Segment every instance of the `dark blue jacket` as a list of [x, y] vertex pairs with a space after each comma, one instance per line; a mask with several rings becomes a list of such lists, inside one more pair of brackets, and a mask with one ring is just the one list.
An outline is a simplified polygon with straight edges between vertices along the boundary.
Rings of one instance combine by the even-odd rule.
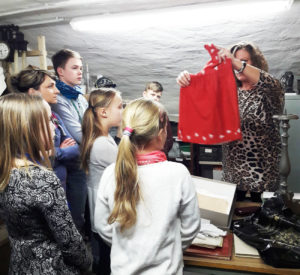
[[60, 148], [60, 144], [66, 139], [68, 138], [72, 138], [72, 137], [64, 125], [63, 121], [61, 119], [57, 113], [53, 112], [52, 112], [57, 119], [55, 125], [55, 137], [54, 141], [55, 151], [55, 158], [54, 162], [53, 169], [55, 173], [60, 180], [63, 187], [65, 188], [66, 183], [67, 171], [67, 170], [66, 166], [71, 164], [73, 160], [78, 160], [79, 156], [79, 148], [78, 144], [64, 148]]

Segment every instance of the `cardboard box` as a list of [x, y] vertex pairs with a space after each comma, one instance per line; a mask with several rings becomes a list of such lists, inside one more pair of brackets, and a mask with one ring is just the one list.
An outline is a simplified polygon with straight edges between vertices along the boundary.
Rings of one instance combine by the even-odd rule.
[[200, 177], [192, 176], [195, 186], [198, 198], [199, 206], [201, 213], [201, 218], [210, 219], [211, 223], [218, 227], [222, 229], [229, 230], [231, 223], [234, 209], [233, 208], [235, 199], [236, 187], [237, 185], [221, 181], [205, 178]]

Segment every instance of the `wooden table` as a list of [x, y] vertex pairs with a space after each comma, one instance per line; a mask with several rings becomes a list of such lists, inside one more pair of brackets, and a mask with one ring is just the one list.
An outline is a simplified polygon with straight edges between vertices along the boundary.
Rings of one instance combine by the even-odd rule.
[[[296, 274], [300, 275], [300, 269], [279, 268], [275, 268], [269, 265], [264, 264], [261, 258], [236, 257], [234, 254], [234, 245], [233, 247], [232, 256], [231, 260], [222, 260], [202, 257], [196, 256], [183, 256], [184, 260], [185, 266], [205, 267], [209, 268], [230, 270], [239, 271], [253, 272], [269, 274], [274, 274], [291, 275]], [[236, 202], [234, 207], [239, 207], [256, 206], [261, 204], [250, 202]], [[233, 215], [233, 221], [239, 218]]]
[[264, 264], [261, 259], [254, 258], [236, 257], [233, 252], [232, 260], [221, 260], [209, 258], [200, 257], [184, 256], [184, 262], [185, 266], [193, 266], [206, 267], [218, 269], [241, 271], [253, 272], [271, 274], [278, 274], [287, 275], [300, 274], [300, 269], [275, 268], [271, 266]]

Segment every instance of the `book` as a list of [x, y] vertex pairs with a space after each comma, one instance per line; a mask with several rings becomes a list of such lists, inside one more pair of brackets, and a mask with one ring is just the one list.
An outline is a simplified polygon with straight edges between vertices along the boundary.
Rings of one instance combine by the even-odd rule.
[[193, 240], [192, 245], [196, 246], [209, 248], [214, 249], [217, 247], [222, 247], [223, 245], [223, 237], [213, 237], [205, 236], [205, 238], [199, 238], [197, 237]]
[[240, 257], [261, 258], [256, 248], [253, 247], [249, 245], [242, 240], [237, 236], [234, 233], [234, 246], [235, 256]]
[[223, 246], [221, 247], [217, 247], [213, 249], [191, 245], [188, 249], [184, 251], [184, 255], [197, 257], [216, 258], [214, 259], [230, 260], [232, 255], [233, 239], [233, 235], [232, 233], [228, 233], [223, 239]]

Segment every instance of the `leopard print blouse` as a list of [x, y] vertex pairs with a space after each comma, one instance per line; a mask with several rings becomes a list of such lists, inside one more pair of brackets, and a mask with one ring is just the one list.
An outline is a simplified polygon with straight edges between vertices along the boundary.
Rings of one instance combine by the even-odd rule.
[[241, 141], [236, 141], [223, 145], [223, 178], [225, 181], [237, 184], [237, 189], [245, 191], [249, 190], [254, 192], [271, 191], [277, 190], [279, 183], [279, 159], [281, 147], [281, 141], [278, 121], [274, 121], [272, 117], [274, 115], [282, 114], [284, 103], [284, 93], [279, 81], [266, 72], [261, 71], [260, 76], [260, 80], [252, 90], [238, 90], [238, 97], [241, 122], [241, 127], [243, 138]]
[[67, 275], [80, 274], [80, 269], [87, 269], [91, 263], [91, 259], [81, 236], [74, 225], [66, 200], [64, 191], [58, 179], [53, 172], [38, 166], [31, 166], [27, 169], [23, 168], [11, 170], [9, 183], [3, 192], [0, 192], [0, 217], [5, 221], [8, 231], [11, 248], [11, 257], [10, 261], [9, 274], [32, 274]]

